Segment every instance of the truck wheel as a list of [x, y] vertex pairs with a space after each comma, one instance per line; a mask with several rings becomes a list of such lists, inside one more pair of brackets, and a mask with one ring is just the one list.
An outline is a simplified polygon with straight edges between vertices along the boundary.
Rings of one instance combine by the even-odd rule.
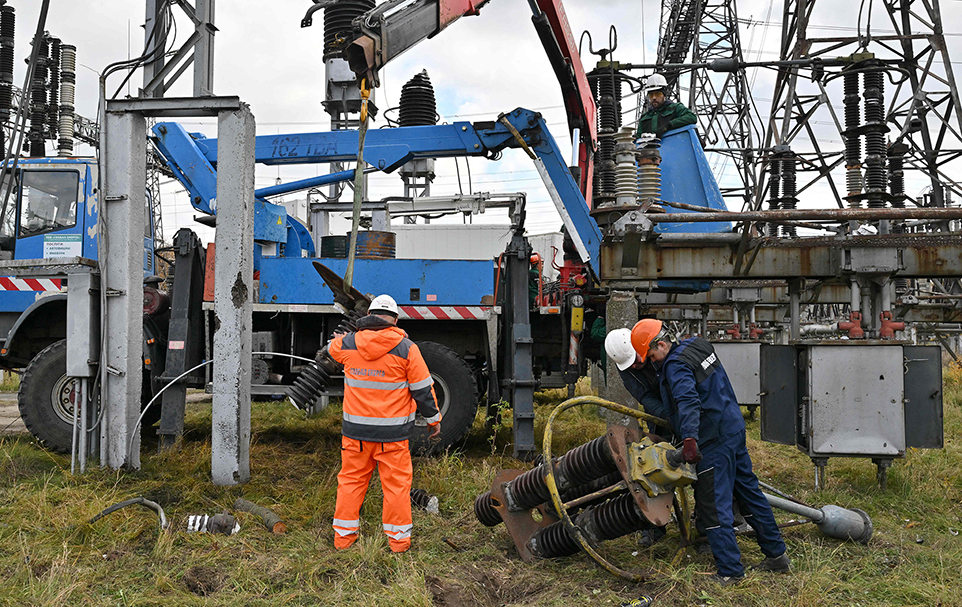
[[458, 354], [449, 347], [433, 342], [417, 342], [417, 344], [434, 380], [434, 390], [442, 416], [442, 429], [439, 439], [430, 442], [427, 438], [429, 430], [422, 417], [418, 415], [415, 421], [415, 429], [410, 443], [412, 452], [417, 455], [426, 455], [442, 452], [447, 448], [460, 446], [474, 422], [476, 416], [479, 397], [474, 375], [469, 367]]
[[29, 431], [48, 448], [63, 453], [69, 453], [71, 448], [74, 410], [74, 395], [75, 381], [68, 378], [66, 374], [66, 340], [60, 340], [50, 345], [40, 352], [27, 366], [22, 376], [18, 396], [19, 408], [22, 420]]
[[[67, 454], [71, 450], [76, 381], [66, 376], [66, 340], [59, 340], [41, 351], [27, 366], [22, 376], [18, 396], [18, 403], [21, 417], [28, 430], [49, 449]], [[145, 428], [159, 421], [161, 407], [156, 402], [142, 422]], [[149, 375], [145, 372], [142, 405], [150, 400], [150, 389]]]

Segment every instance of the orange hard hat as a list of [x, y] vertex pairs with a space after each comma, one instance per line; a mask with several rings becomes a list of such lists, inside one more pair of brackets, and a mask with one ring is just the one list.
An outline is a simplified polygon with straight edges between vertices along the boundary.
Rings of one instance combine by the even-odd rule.
[[642, 319], [635, 324], [631, 331], [631, 344], [644, 362], [647, 358], [650, 344], [661, 332], [663, 324], [660, 320], [654, 319]]
[[541, 256], [537, 253], [536, 252], [531, 254], [530, 258], [530, 262], [532, 265], [536, 265], [540, 263], [541, 261]]

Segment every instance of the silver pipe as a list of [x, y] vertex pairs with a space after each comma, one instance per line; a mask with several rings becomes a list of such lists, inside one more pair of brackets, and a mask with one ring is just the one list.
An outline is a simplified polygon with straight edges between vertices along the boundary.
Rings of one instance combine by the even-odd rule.
[[866, 545], [871, 538], [874, 530], [870, 517], [864, 511], [857, 509], [848, 509], [832, 505], [827, 505], [817, 509], [808, 507], [764, 492], [765, 497], [773, 507], [807, 518], [816, 524], [821, 532], [830, 537], [845, 541], [852, 540]]

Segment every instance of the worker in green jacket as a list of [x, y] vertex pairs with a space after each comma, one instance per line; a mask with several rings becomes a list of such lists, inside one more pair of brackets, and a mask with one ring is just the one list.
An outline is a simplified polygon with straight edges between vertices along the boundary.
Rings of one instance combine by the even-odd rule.
[[636, 138], [643, 133], [653, 133], [660, 138], [668, 131], [697, 123], [696, 115], [681, 103], [669, 101], [667, 97], [668, 83], [664, 76], [660, 74], [654, 74], [647, 80], [643, 91], [647, 96], [651, 109], [640, 117], [636, 132]]

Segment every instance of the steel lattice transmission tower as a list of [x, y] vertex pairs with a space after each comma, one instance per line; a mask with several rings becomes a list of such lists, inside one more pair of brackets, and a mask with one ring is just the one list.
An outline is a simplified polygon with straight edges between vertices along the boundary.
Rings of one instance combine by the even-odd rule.
[[[903, 169], [923, 172], [932, 189], [921, 205], [945, 206], [948, 190], [962, 197], [962, 190], [946, 173], [946, 165], [962, 156], [962, 108], [944, 36], [939, 0], [882, 0], [872, 21], [867, 12], [857, 26], [856, 36], [812, 37], [808, 31], [822, 26], [811, 25], [815, 0], [784, 0], [780, 60], [830, 60], [841, 55], [849, 58], [851, 65], [829, 74], [817, 68], [808, 76], [797, 70], [779, 71], [775, 84], [770, 120], [765, 134], [764, 147], [791, 146], [794, 156], [802, 158], [798, 168], [813, 173], [798, 187], [797, 195], [818, 183], [826, 183], [839, 206], [903, 206], [910, 199], [905, 196]], [[825, 150], [812, 125], [816, 118], [830, 120], [846, 147], [842, 150]], [[769, 182], [757, 190], [753, 208], [760, 208], [772, 190], [770, 162], [757, 165], [758, 182]], [[844, 95], [829, 95], [827, 88], [836, 79], [844, 80]], [[888, 180], [887, 196], [871, 198]], [[862, 2], [861, 9], [872, 13], [873, 2]], [[844, 190], [836, 177], [845, 171]], [[844, 102], [844, 116], [840, 118], [839, 101]], [[858, 137], [865, 137], [864, 155]]]
[[[749, 207], [756, 188], [754, 145], [761, 139], [763, 128], [751, 95], [745, 68], [741, 67], [729, 72], [715, 73], [706, 69], [697, 69], [692, 72], [688, 106], [696, 113], [705, 147], [732, 160], [739, 176], [739, 185], [730, 188], [720, 183], [723, 196], [736, 196], [742, 199], [742, 207]], [[744, 58], [741, 46], [735, 0], [700, 0], [700, 11], [695, 12], [696, 32], [693, 43], [692, 63], [709, 63], [716, 60], [731, 60], [743, 65]]]
[[[738, 177], [738, 185], [721, 187], [724, 197], [739, 197], [742, 207], [749, 206], [757, 186], [755, 171], [755, 149], [763, 130], [749, 87], [744, 67], [725, 73], [713, 73], [706, 69], [675, 67], [658, 68], [666, 77], [672, 97], [680, 98], [682, 77], [689, 73], [688, 105], [698, 116], [700, 133], [707, 149], [733, 161]], [[658, 66], [705, 63], [720, 59], [733, 60], [740, 64], [744, 62], [734, 0], [663, 0], [657, 61]], [[639, 94], [637, 113], [641, 113], [645, 99]]]

